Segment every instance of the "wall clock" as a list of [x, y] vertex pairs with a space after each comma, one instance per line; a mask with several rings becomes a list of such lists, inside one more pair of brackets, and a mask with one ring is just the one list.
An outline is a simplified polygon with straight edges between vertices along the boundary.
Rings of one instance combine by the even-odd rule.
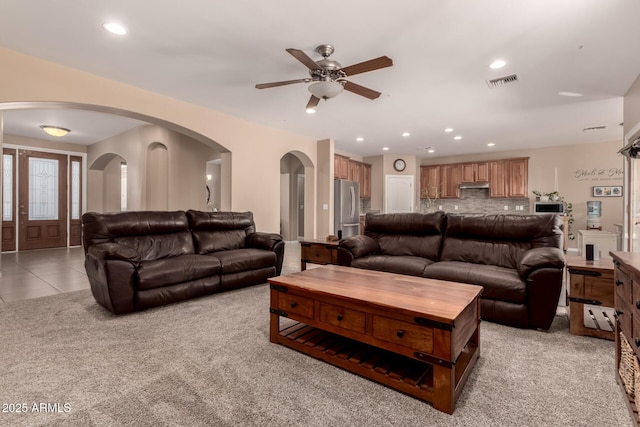
[[404, 160], [400, 159], [396, 159], [393, 164], [394, 169], [399, 172], [400, 172], [404, 171], [406, 167], [406, 163]]

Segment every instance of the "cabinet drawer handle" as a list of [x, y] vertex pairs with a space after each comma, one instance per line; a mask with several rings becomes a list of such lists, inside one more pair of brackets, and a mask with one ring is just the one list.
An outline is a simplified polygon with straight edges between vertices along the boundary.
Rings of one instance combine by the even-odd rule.
[[337, 316], [337, 320], [339, 321], [343, 320], [343, 316], [342, 314], [338, 314]]
[[635, 337], [634, 340], [636, 347], [640, 347], [640, 339], [639, 337]]
[[636, 304], [636, 308], [639, 309], [640, 309], [640, 300], [637, 300], [635, 306]]
[[618, 279], [615, 280], [615, 285], [618, 286], [619, 286], [624, 284], [624, 282]]
[[623, 311], [622, 311], [618, 309], [617, 310], [616, 308], [615, 313], [618, 316], [623, 315]]
[[297, 302], [293, 301], [290, 303], [290, 307], [293, 308], [294, 308], [298, 305]]
[[397, 337], [399, 338], [403, 338], [403, 337], [405, 333], [406, 332], [402, 330], [398, 330], [396, 333]]

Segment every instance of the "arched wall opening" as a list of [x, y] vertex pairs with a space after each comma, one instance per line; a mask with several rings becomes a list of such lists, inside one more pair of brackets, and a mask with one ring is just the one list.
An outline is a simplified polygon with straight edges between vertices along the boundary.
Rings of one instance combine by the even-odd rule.
[[126, 178], [123, 183], [123, 166], [125, 167], [124, 172], [126, 177], [126, 159], [114, 153], [109, 153], [101, 156], [90, 165], [89, 164], [87, 181], [90, 188], [87, 193], [88, 201], [88, 205], [92, 206], [92, 210], [100, 212], [116, 212], [127, 210], [127, 183]]
[[315, 200], [314, 196], [315, 186], [315, 168], [310, 158], [304, 153], [297, 151], [290, 151], [280, 158], [280, 231], [285, 241], [292, 241], [301, 240], [305, 238], [309, 239], [314, 237], [314, 220]]

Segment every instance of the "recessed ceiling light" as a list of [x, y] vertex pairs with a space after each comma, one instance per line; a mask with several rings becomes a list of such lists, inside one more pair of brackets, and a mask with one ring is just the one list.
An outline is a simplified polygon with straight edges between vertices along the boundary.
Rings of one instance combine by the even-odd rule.
[[404, 137], [407, 137], [411, 135], [409, 132], [405, 132], [401, 135]]
[[108, 23], [104, 23], [102, 26], [104, 29], [114, 34], [120, 35], [124, 35], [128, 33], [127, 32], [126, 28], [122, 25], [118, 23], [112, 22]]
[[449, 132], [453, 132], [454, 129], [452, 128], [448, 128], [444, 129], [444, 132], [451, 133]]
[[428, 149], [427, 152], [429, 153], [433, 153], [436, 151], [433, 149]]
[[41, 129], [46, 133], [51, 136], [60, 137], [64, 136], [70, 132], [70, 130], [69, 129], [56, 126], [48, 125], [40, 125]]
[[462, 138], [462, 136], [458, 136], [460, 135], [456, 136], [452, 139], [457, 140], [461, 140]]
[[384, 151], [388, 151], [389, 149], [389, 147], [383, 147], [382, 150]]
[[495, 143], [491, 142], [490, 142], [486, 145], [490, 147], [496, 146], [495, 145]]
[[580, 93], [573, 92], [569, 92], [563, 91], [565, 92], [558, 92], [558, 95], [569, 97], [581, 97], [584, 96]]
[[503, 60], [499, 59], [500, 60], [496, 60], [490, 64], [490, 68], [493, 69], [499, 69], [505, 66], [506, 64], [507, 63]]
[[362, 137], [358, 137], [357, 136], [356, 141], [360, 142], [364, 141], [364, 138]]
[[307, 111], [305, 112], [309, 114], [313, 114], [317, 111], [313, 108], [308, 108], [304, 111]]

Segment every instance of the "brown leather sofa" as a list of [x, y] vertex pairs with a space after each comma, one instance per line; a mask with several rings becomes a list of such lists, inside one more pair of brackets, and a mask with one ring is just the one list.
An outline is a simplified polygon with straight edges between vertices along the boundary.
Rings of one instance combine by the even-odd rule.
[[256, 232], [252, 212], [205, 212], [190, 210], [170, 212], [145, 211], [112, 213], [85, 213], [82, 218], [85, 265], [93, 295], [98, 303], [113, 313], [119, 314], [132, 312], [231, 289], [263, 283], [269, 278], [280, 274], [284, 255], [284, 242], [279, 234]]
[[562, 220], [555, 215], [460, 215], [437, 213], [367, 214], [363, 234], [340, 240], [338, 250], [338, 263], [342, 265], [479, 285], [483, 287], [481, 299], [481, 317], [486, 320], [518, 327], [548, 329], [554, 318], [561, 290], [565, 257], [562, 248]]

